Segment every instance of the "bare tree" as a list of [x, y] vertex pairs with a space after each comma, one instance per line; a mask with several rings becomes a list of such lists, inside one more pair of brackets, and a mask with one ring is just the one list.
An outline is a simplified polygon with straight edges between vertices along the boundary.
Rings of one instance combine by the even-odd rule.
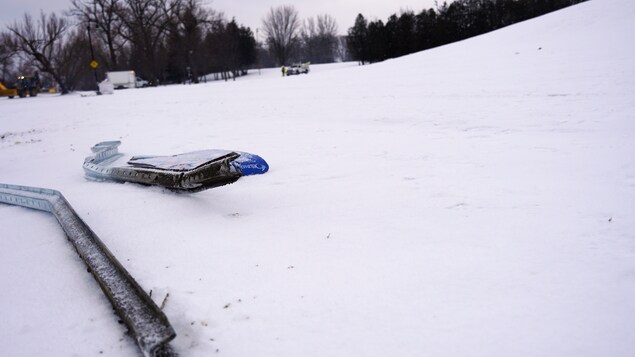
[[319, 35], [324, 36], [337, 36], [338, 28], [337, 22], [336, 22], [335, 18], [328, 14], [317, 15], [318, 31]]
[[327, 14], [317, 15], [317, 21], [313, 18], [309, 18], [305, 20], [302, 31], [303, 48], [305, 57], [314, 63], [329, 63], [335, 60], [338, 43], [337, 33], [338, 27], [335, 19], [331, 16]]
[[291, 57], [292, 53], [299, 41], [300, 22], [298, 12], [293, 6], [289, 5], [270, 9], [270, 11], [263, 20], [263, 29], [269, 49], [274, 57], [278, 60], [279, 64], [284, 65]]
[[200, 73], [206, 65], [203, 47], [203, 41], [206, 29], [210, 28], [215, 20], [216, 14], [213, 10], [207, 9], [203, 6], [201, 0], [183, 0], [183, 2], [173, 17], [169, 27], [166, 43], [168, 55], [168, 67], [170, 74], [169, 81], [182, 82], [186, 79], [198, 84]]
[[312, 62], [317, 63], [314, 58], [317, 53], [316, 43], [315, 39], [317, 38], [317, 27], [314, 18], [311, 17], [304, 20], [301, 31], [302, 47], [303, 56]]
[[69, 28], [69, 25], [65, 18], [59, 17], [54, 13], [47, 15], [42, 11], [40, 17], [36, 25], [29, 14], [24, 15], [22, 22], [15, 22], [8, 27], [10, 35], [9, 41], [11, 45], [15, 50], [24, 54], [33, 60], [40, 71], [50, 74], [59, 85], [63, 94], [68, 93], [68, 89], [65, 79], [60, 73], [60, 68], [65, 64], [60, 61], [60, 55], [63, 49], [65, 38], [65, 34]]
[[122, 13], [124, 5], [122, 0], [71, 0], [72, 7], [71, 12], [85, 27], [92, 24], [96, 27], [98, 37], [108, 49], [108, 59], [107, 67], [112, 70], [121, 69], [119, 66], [119, 58], [126, 41], [121, 32], [123, 23], [120, 14]]
[[76, 27], [68, 31], [63, 45], [58, 56], [58, 61], [62, 64], [59, 68], [60, 76], [65, 79], [65, 86], [71, 91], [78, 89], [95, 90], [97, 83], [89, 65], [91, 58], [89, 50], [89, 41], [87, 37], [87, 33], [82, 27]]
[[350, 61], [350, 55], [347, 44], [346, 36], [338, 36], [337, 38], [336, 51], [335, 50], [336, 56], [336, 61], [347, 62], [345, 61]]
[[5, 82], [10, 72], [13, 67], [13, 58], [16, 54], [15, 50], [14, 50], [10, 44], [10, 38], [9, 34], [5, 33], [0, 33], [0, 81]]
[[124, 0], [126, 5], [122, 11], [121, 16], [124, 26], [123, 36], [132, 44], [132, 56], [135, 62], [134, 66], [139, 69], [142, 75], [156, 83], [159, 79], [163, 77], [162, 69], [165, 65], [166, 59], [161, 57], [161, 51], [167, 32], [181, 5], [181, 0]]

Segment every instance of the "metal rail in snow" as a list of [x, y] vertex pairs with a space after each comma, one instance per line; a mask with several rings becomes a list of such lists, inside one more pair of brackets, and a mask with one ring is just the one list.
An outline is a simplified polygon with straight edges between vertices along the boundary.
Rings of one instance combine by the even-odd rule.
[[60, 192], [50, 189], [4, 184], [0, 184], [0, 202], [52, 213], [59, 223], [81, 258], [85, 263], [107, 297], [118, 315], [128, 328], [144, 356], [168, 356], [173, 355], [168, 343], [177, 336], [166, 316], [113, 255], [99, 238], [77, 214]]

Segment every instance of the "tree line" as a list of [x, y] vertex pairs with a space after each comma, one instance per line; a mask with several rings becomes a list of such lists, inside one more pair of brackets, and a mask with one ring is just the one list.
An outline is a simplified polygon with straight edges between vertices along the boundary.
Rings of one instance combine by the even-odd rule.
[[457, 0], [449, 4], [445, 3], [435, 9], [425, 9], [417, 14], [411, 11], [404, 11], [398, 16], [394, 13], [385, 23], [381, 20], [368, 21], [362, 14], [358, 14], [353, 27], [349, 28], [347, 40], [348, 50], [353, 58], [362, 64], [378, 62], [469, 38], [560, 9], [587, 0]]
[[[201, 0], [70, 0], [70, 9], [62, 15], [41, 13], [37, 18], [27, 14], [7, 27], [0, 35], [0, 80], [11, 83], [16, 74], [41, 73], [44, 80], [49, 79], [65, 93], [78, 89], [95, 89], [97, 80], [103, 80], [107, 71], [134, 70], [138, 75], [153, 84], [196, 82], [206, 79], [208, 74], [227, 80], [247, 73], [248, 69], [257, 66], [289, 65], [291, 61], [310, 61], [314, 63], [334, 62], [338, 49], [337, 25], [333, 17], [326, 14], [300, 21], [298, 11], [292, 6], [273, 7], [263, 20], [264, 43], [258, 43], [251, 29], [239, 24], [234, 17], [229, 21], [224, 15], [205, 6]], [[94, 59], [99, 66], [94, 71], [89, 65]]]
[[71, 9], [63, 16], [42, 13], [36, 19], [27, 13], [22, 19], [14, 22], [0, 36], [0, 62], [3, 80], [16, 73], [28, 72], [32, 68], [49, 76], [61, 89], [63, 93], [76, 89], [94, 88], [96, 84], [89, 65], [93, 59], [98, 63], [97, 72], [99, 78], [103, 79], [106, 71], [135, 69], [137, 74], [153, 83], [181, 83], [185, 81], [198, 82], [201, 74], [219, 72], [226, 77], [239, 75], [256, 61], [256, 41], [251, 30], [237, 23], [235, 19], [228, 21], [223, 14], [204, 7], [200, 0], [71, 0]]

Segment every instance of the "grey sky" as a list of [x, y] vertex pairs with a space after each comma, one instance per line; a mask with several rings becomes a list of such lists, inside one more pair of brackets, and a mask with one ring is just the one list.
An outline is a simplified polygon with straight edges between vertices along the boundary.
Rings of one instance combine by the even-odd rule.
[[[384, 20], [393, 13], [397, 13], [402, 9], [408, 9], [417, 12], [434, 6], [434, 0], [401, 0], [395, 1], [379, 0], [268, 0], [202, 0], [206, 5], [225, 14], [228, 19], [235, 17], [240, 24], [251, 27], [253, 31], [261, 26], [261, 20], [271, 7], [282, 5], [293, 5], [299, 12], [302, 19], [326, 13], [336, 18], [340, 34], [345, 34], [348, 28], [352, 26], [356, 16], [360, 12], [370, 19], [378, 18]], [[34, 16], [38, 15], [41, 9], [47, 12], [55, 11], [60, 12], [69, 8], [71, 0], [0, 0], [0, 25], [4, 31], [5, 26], [20, 18], [26, 11]]]

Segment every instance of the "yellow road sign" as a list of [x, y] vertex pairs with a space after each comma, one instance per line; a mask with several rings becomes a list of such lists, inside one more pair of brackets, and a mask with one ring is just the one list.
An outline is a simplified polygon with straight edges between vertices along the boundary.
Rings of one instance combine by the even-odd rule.
[[97, 61], [94, 60], [90, 62], [90, 67], [94, 69], [96, 69], [99, 65]]

